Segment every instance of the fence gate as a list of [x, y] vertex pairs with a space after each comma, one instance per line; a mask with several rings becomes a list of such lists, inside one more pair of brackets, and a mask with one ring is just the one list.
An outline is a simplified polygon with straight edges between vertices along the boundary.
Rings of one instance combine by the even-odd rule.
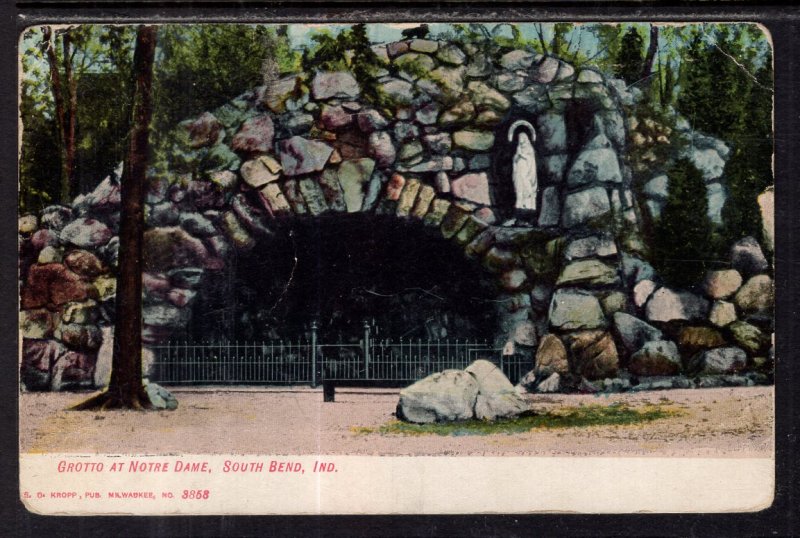
[[393, 384], [404, 385], [446, 369], [463, 369], [476, 359], [487, 359], [497, 364], [513, 384], [532, 368], [531, 358], [517, 354], [504, 356], [502, 348], [496, 348], [485, 340], [465, 339], [376, 339], [371, 337], [370, 326], [365, 322], [363, 334], [357, 343], [327, 343], [318, 341], [316, 324], [312, 324], [309, 336], [290, 341], [279, 340], [258, 342], [193, 342], [189, 341], [171, 342], [151, 347], [156, 357], [149, 378], [164, 385], [241, 384], [308, 384], [316, 386], [325, 380], [347, 381], [352, 380], [374, 381], [378, 384]]

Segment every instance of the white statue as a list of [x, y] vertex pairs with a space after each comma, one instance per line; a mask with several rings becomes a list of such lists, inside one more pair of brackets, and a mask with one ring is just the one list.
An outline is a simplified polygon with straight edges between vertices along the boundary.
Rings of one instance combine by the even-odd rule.
[[513, 161], [512, 179], [516, 195], [515, 208], [529, 210], [537, 210], [537, 197], [538, 185], [535, 154], [533, 144], [536, 139], [535, 129], [528, 121], [520, 120], [513, 123], [508, 132], [508, 141], [513, 142], [515, 131], [518, 127], [526, 127], [530, 133], [530, 138], [526, 132], [520, 133]]

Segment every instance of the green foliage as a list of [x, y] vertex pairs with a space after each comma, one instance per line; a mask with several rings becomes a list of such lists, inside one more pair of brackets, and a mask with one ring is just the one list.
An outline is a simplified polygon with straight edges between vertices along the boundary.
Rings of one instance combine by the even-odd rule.
[[644, 42], [642, 37], [638, 30], [634, 27], [630, 27], [623, 36], [616, 56], [615, 69], [615, 75], [623, 80], [629, 85], [636, 83], [641, 76], [643, 60], [643, 50]]
[[652, 260], [656, 268], [668, 283], [680, 287], [689, 287], [699, 282], [705, 271], [706, 266], [713, 256], [712, 233], [712, 224], [707, 214], [708, 210], [707, 193], [702, 175], [688, 159], [680, 159], [670, 169], [667, 174], [669, 179], [668, 196], [665, 206], [655, 226], [655, 233], [653, 239]]
[[593, 404], [574, 407], [566, 407], [559, 410], [540, 414], [527, 414], [516, 418], [493, 421], [470, 420], [466, 421], [423, 424], [416, 424], [394, 421], [376, 428], [364, 427], [351, 428], [353, 432], [359, 434], [377, 433], [381, 434], [417, 436], [422, 435], [456, 436], [463, 435], [517, 434], [539, 429], [580, 428], [598, 426], [621, 426], [639, 424], [682, 415], [681, 411], [661, 405], [646, 405], [639, 408], [633, 408], [625, 404], [615, 403], [607, 406]]

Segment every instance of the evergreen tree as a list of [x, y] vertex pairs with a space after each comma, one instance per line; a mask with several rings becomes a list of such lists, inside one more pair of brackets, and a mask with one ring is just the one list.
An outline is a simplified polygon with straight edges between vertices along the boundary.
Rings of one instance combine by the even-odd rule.
[[617, 77], [622, 78], [629, 86], [639, 81], [643, 66], [643, 39], [636, 28], [632, 27], [627, 30], [622, 39], [619, 50], [616, 57], [615, 74]]
[[712, 256], [712, 248], [711, 221], [707, 214], [708, 206], [704, 181], [701, 174], [688, 159], [681, 159], [674, 164], [668, 172], [669, 184], [667, 201], [660, 217], [655, 226], [655, 232], [653, 240], [653, 261], [660, 275], [664, 277], [667, 283], [679, 287], [688, 287], [699, 282], [705, 271], [706, 263]]

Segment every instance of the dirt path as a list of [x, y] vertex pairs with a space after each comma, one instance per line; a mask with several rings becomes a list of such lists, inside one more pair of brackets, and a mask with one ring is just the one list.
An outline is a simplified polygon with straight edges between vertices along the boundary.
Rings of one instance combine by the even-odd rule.
[[322, 392], [304, 388], [293, 390], [194, 391], [174, 390], [180, 404], [175, 412], [77, 412], [64, 410], [87, 395], [64, 393], [26, 393], [20, 395], [20, 443], [22, 452], [81, 452], [170, 454], [180, 453], [412, 455], [513, 455], [767, 457], [773, 452], [773, 387], [752, 387], [664, 391], [603, 396], [579, 395], [552, 395], [531, 397], [533, 408], [544, 411], [555, 407], [624, 402], [635, 408], [656, 403], [680, 411], [681, 415], [635, 425], [532, 430], [526, 433], [444, 437], [435, 435], [409, 436], [357, 432], [358, 427], [377, 427], [392, 421], [398, 397], [396, 391], [351, 389], [337, 390], [336, 403], [322, 403]]

